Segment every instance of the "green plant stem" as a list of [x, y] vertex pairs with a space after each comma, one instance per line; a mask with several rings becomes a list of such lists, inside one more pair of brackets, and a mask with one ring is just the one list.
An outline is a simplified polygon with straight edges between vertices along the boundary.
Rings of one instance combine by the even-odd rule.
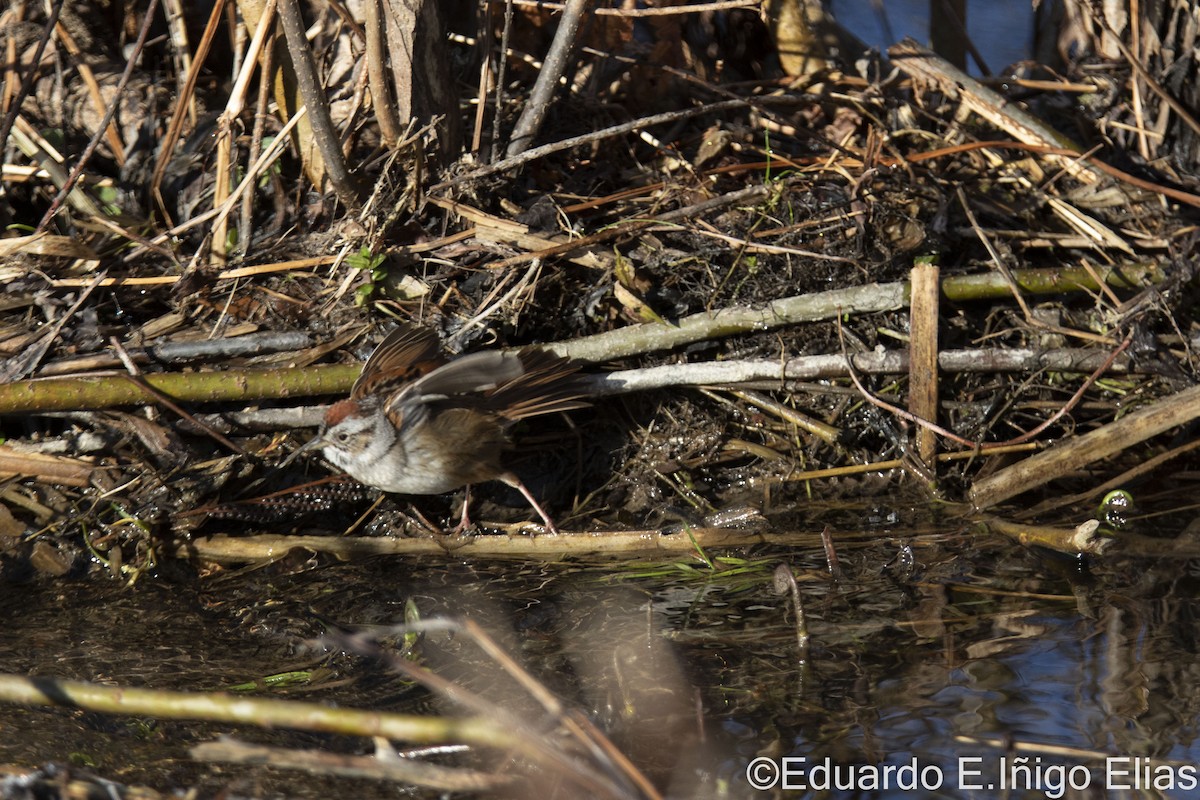
[[[361, 370], [359, 365], [333, 365], [301, 368], [146, 374], [139, 378], [156, 390], [180, 402], [205, 402], [256, 401], [261, 399], [346, 394]], [[89, 376], [23, 381], [0, 385], [0, 413], [20, 413], [75, 410], [93, 410], [130, 405], [153, 404], [157, 399], [128, 376], [121, 375]]]

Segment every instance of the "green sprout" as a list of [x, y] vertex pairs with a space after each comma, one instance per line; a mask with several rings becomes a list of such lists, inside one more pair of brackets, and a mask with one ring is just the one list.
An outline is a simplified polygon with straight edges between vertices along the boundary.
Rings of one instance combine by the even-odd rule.
[[370, 277], [370, 281], [357, 289], [355, 293], [355, 305], [359, 307], [365, 305], [376, 292], [380, 283], [388, 277], [388, 270], [384, 265], [387, 257], [381, 253], [375, 253], [368, 247], [363, 245], [358, 252], [347, 257], [347, 263], [355, 269], [368, 272]]

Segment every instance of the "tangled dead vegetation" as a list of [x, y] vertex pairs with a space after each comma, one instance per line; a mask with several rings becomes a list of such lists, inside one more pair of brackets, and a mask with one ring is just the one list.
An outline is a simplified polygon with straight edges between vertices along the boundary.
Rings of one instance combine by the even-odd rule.
[[[1166, 438], [1194, 420], [1196, 184], [1194, 108], [1175, 80], [1190, 64], [1099, 55], [1051, 71], [1028, 67], [1002, 85], [978, 83], [914, 44], [788, 78], [754, 14], [717, 37], [711, 16], [589, 16], [571, 41], [541, 11], [517, 14], [506, 42], [513, 54], [567, 51], [538, 70], [518, 58], [501, 70], [500, 91], [463, 89], [495, 65], [489, 44], [503, 21], [466, 12], [423, 66], [463, 91], [424, 99], [371, 68], [380, 21], [337, 14], [338, 4], [304, 20], [291, 0], [279, 3], [284, 32], [241, 9], [249, 48], [174, 60], [179, 39], [153, 39], [123, 65], [103, 37], [71, 38], [90, 7], [71, 3], [58, 27], [24, 4], [6, 9], [6, 146], [0, 347], [3, 351], [3, 547], [40, 571], [66, 573], [97, 563], [135, 574], [170, 552], [236, 559], [213, 545], [215, 534], [276, 530], [392, 533], [449, 517], [448, 499], [371, 508], [372, 494], [334, 480], [293, 489], [326, 473], [318, 466], [273, 472], [328, 401], [348, 391], [361, 361], [396, 318], [433, 327], [453, 351], [540, 344], [588, 364], [598, 401], [593, 410], [521, 430], [516, 467], [571, 530], [674, 530], [739, 525], [763, 535], [820, 499], [871, 497], [909, 477], [917, 504], [930, 497], [989, 509], [1022, 494], [1042, 517], [1093, 505], [1107, 488], [1155, 478], [1166, 491], [1155, 502], [1178, 503], [1192, 444]], [[306, 70], [294, 39], [306, 29], [324, 106], [298, 114]], [[484, 520], [523, 518], [503, 492], [487, 488]], [[256, 75], [298, 75], [299, 96]], [[120, 29], [133, 41], [140, 16]]]

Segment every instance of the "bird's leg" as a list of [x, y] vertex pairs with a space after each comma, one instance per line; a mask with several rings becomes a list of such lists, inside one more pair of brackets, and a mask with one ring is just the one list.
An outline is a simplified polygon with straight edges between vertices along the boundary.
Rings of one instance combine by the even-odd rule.
[[531, 506], [542, 518], [549, 533], [556, 534], [560, 533], [555, 523], [520, 479], [514, 474], [510, 472], [506, 472], [498, 477], [498, 479], [521, 492]]
[[464, 495], [460, 520], [457, 526], [451, 531], [451, 535], [459, 535], [463, 533], [470, 527], [472, 523], [469, 517], [469, 505], [471, 497], [471, 485], [467, 484], [464, 488]]

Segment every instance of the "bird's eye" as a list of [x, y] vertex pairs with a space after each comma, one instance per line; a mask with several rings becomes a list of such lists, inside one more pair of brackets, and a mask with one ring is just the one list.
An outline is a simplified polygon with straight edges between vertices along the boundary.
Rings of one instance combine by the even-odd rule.
[[350, 442], [351, 437], [350, 433], [346, 431], [340, 431], [335, 434], [335, 439], [338, 443], [342, 444], [346, 444]]

